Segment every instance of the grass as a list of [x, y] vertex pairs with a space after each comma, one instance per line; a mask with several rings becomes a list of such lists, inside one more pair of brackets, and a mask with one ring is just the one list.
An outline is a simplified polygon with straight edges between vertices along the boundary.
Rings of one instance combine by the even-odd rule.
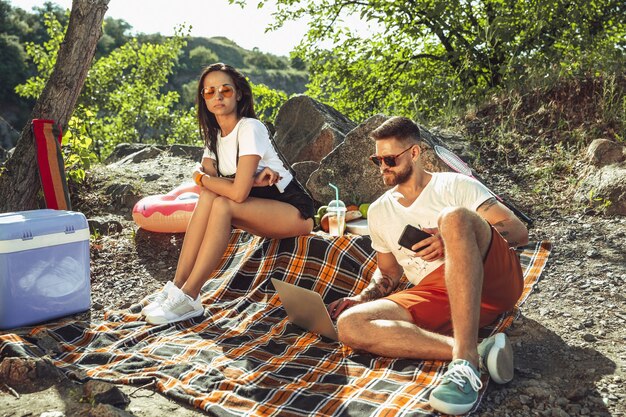
[[592, 77], [551, 79], [551, 84], [538, 84], [525, 86], [523, 90], [508, 91], [492, 97], [487, 101], [456, 114], [454, 119], [448, 118], [437, 121], [441, 126], [458, 128], [459, 123], [465, 127], [459, 132], [468, 138], [473, 149], [473, 167], [480, 173], [488, 170], [490, 176], [516, 177], [515, 187], [507, 187], [506, 191], [514, 200], [523, 202], [522, 206], [531, 207], [535, 210], [549, 210], [556, 209], [575, 212], [586, 211], [593, 208], [600, 212], [605, 211], [610, 203], [592, 195], [584, 202], [574, 203], [574, 197], [584, 166], [586, 148], [594, 139], [604, 138], [623, 143], [626, 136], [626, 76], [606, 74]]

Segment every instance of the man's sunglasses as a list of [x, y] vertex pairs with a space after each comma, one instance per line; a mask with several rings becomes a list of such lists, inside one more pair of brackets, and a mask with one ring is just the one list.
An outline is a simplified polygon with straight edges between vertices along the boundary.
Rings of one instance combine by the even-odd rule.
[[228, 98], [232, 97], [234, 93], [234, 87], [228, 84], [224, 84], [218, 88], [212, 87], [206, 87], [202, 90], [201, 95], [205, 100], [209, 100], [213, 98], [216, 94], [216, 92], [222, 95], [223, 97]]
[[416, 145], [411, 145], [411, 146], [400, 153], [396, 155], [382, 156], [372, 155], [368, 158], [377, 166], [381, 166], [382, 162], [383, 162], [389, 167], [395, 167], [396, 165], [396, 158], [397, 158], [415, 146]]

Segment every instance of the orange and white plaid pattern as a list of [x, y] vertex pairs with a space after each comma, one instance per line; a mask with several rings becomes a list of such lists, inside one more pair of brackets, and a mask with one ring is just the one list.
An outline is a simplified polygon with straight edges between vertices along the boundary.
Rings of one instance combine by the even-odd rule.
[[[181, 323], [157, 326], [148, 325], [139, 317], [140, 304], [124, 311], [110, 312], [103, 323], [78, 322], [69, 320], [32, 328], [20, 334], [0, 333], [0, 356], [51, 356], [54, 363], [70, 376], [82, 380], [92, 378], [118, 383], [140, 385], [154, 382], [154, 388], [172, 398], [192, 405], [213, 416], [415, 416], [429, 415], [428, 395], [445, 371], [446, 362], [383, 358], [352, 350], [341, 344], [305, 331], [290, 323], [270, 280], [277, 278], [317, 291], [327, 303], [341, 297], [355, 294], [365, 288], [375, 268], [375, 257], [368, 237], [349, 235], [337, 238], [322, 233], [290, 239], [278, 240], [259, 238], [235, 229], [220, 266], [203, 288], [204, 315]], [[550, 251], [550, 243], [532, 244], [520, 251], [524, 271], [526, 286], [518, 307], [532, 290], [542, 271]], [[493, 330], [501, 331], [509, 327], [518, 308], [500, 319]], [[42, 338], [55, 340], [60, 346], [53, 352], [37, 344]]]

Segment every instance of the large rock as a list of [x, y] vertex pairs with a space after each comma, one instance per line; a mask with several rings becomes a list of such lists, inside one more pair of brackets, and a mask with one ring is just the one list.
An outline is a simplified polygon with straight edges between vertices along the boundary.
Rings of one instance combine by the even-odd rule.
[[[315, 200], [321, 204], [326, 204], [334, 198], [334, 190], [327, 184], [332, 183], [340, 188], [340, 198], [346, 203], [354, 203], [358, 204], [372, 202], [389, 188], [384, 185], [378, 168], [367, 159], [375, 150], [375, 142], [369, 136], [372, 131], [383, 123], [389, 117], [381, 115], [375, 115], [368, 119], [349, 133], [342, 144], [338, 146], [320, 162], [320, 167], [312, 173], [306, 185]], [[451, 171], [449, 167], [438, 158], [433, 150], [434, 144], [448, 147], [443, 135], [433, 133], [419, 125], [422, 138], [425, 144], [422, 148], [422, 162], [425, 169], [432, 172]], [[460, 139], [455, 137], [454, 141]]]
[[311, 161], [306, 161], [302, 162], [293, 163], [292, 168], [296, 175], [297, 180], [303, 185], [307, 185], [306, 184], [309, 178], [312, 173], [319, 168], [319, 162]]
[[337, 147], [320, 162], [320, 166], [309, 178], [306, 185], [315, 200], [321, 204], [326, 204], [335, 197], [334, 190], [330, 187], [329, 183], [336, 185], [340, 191], [340, 197], [346, 204], [351, 203], [357, 204], [371, 202], [383, 193], [387, 188], [383, 183], [378, 170], [367, 158], [374, 151], [374, 144], [368, 134], [386, 120], [387, 116], [375, 115], [368, 119], [349, 133], [341, 145]]
[[576, 200], [583, 204], [592, 206], [603, 211], [608, 214], [626, 215], [626, 146], [607, 139], [596, 139], [588, 147], [586, 153], [588, 165], [580, 171], [580, 181], [576, 195]]
[[123, 391], [113, 384], [104, 381], [94, 380], [88, 380], [83, 386], [83, 399], [88, 402], [92, 402], [104, 404], [108, 404], [119, 407], [126, 407], [130, 402], [130, 398]]
[[277, 145], [290, 164], [303, 161], [320, 161], [333, 149], [343, 141], [347, 133], [354, 129], [356, 124], [331, 107], [323, 104], [303, 95], [299, 95], [291, 98], [281, 106], [275, 121], [276, 132], [275, 139]]
[[594, 166], [599, 167], [621, 162], [626, 160], [626, 147], [616, 142], [606, 139], [595, 139], [589, 146], [587, 150], [587, 158]]
[[195, 146], [189, 145], [177, 144], [173, 144], [169, 149], [169, 151], [172, 156], [181, 157], [193, 160], [193, 161], [200, 162], [204, 151], [204, 147]]
[[617, 164], [606, 165], [597, 170], [594, 170], [582, 180], [576, 195], [578, 201], [587, 204], [592, 205], [606, 211], [606, 214], [611, 214], [626, 215], [626, 162], [622, 162]]
[[61, 376], [59, 371], [52, 364], [49, 360], [42, 359], [11, 357], [5, 357], [0, 364], [0, 382], [1, 382], [13, 388], [20, 393], [24, 393], [33, 392], [39, 389], [44, 389], [56, 382]]
[[110, 164], [122, 160], [131, 155], [151, 147], [154, 145], [135, 143], [121, 143], [116, 146], [111, 153], [105, 160], [105, 164]]
[[170, 146], [162, 145], [145, 144], [137, 143], [123, 143], [117, 145], [111, 153], [105, 160], [105, 164], [111, 164], [117, 162], [121, 164], [130, 163], [138, 163], [147, 159], [152, 159], [162, 152], [167, 151], [173, 156], [184, 158], [199, 162], [205, 148], [197, 146], [180, 144], [174, 144]]
[[154, 146], [149, 146], [127, 156], [114, 163], [119, 165], [128, 164], [136, 164], [148, 160], [154, 159], [155, 157], [163, 152], [162, 150]]

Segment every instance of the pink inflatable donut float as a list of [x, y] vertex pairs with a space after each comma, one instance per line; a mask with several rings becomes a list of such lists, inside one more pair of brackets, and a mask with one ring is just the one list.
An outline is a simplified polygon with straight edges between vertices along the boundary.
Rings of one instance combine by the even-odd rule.
[[167, 233], [180, 233], [185, 232], [198, 199], [201, 188], [194, 183], [184, 183], [168, 193], [163, 195], [154, 195], [145, 197], [136, 203], [132, 213], [133, 219], [138, 226], [149, 231]]

